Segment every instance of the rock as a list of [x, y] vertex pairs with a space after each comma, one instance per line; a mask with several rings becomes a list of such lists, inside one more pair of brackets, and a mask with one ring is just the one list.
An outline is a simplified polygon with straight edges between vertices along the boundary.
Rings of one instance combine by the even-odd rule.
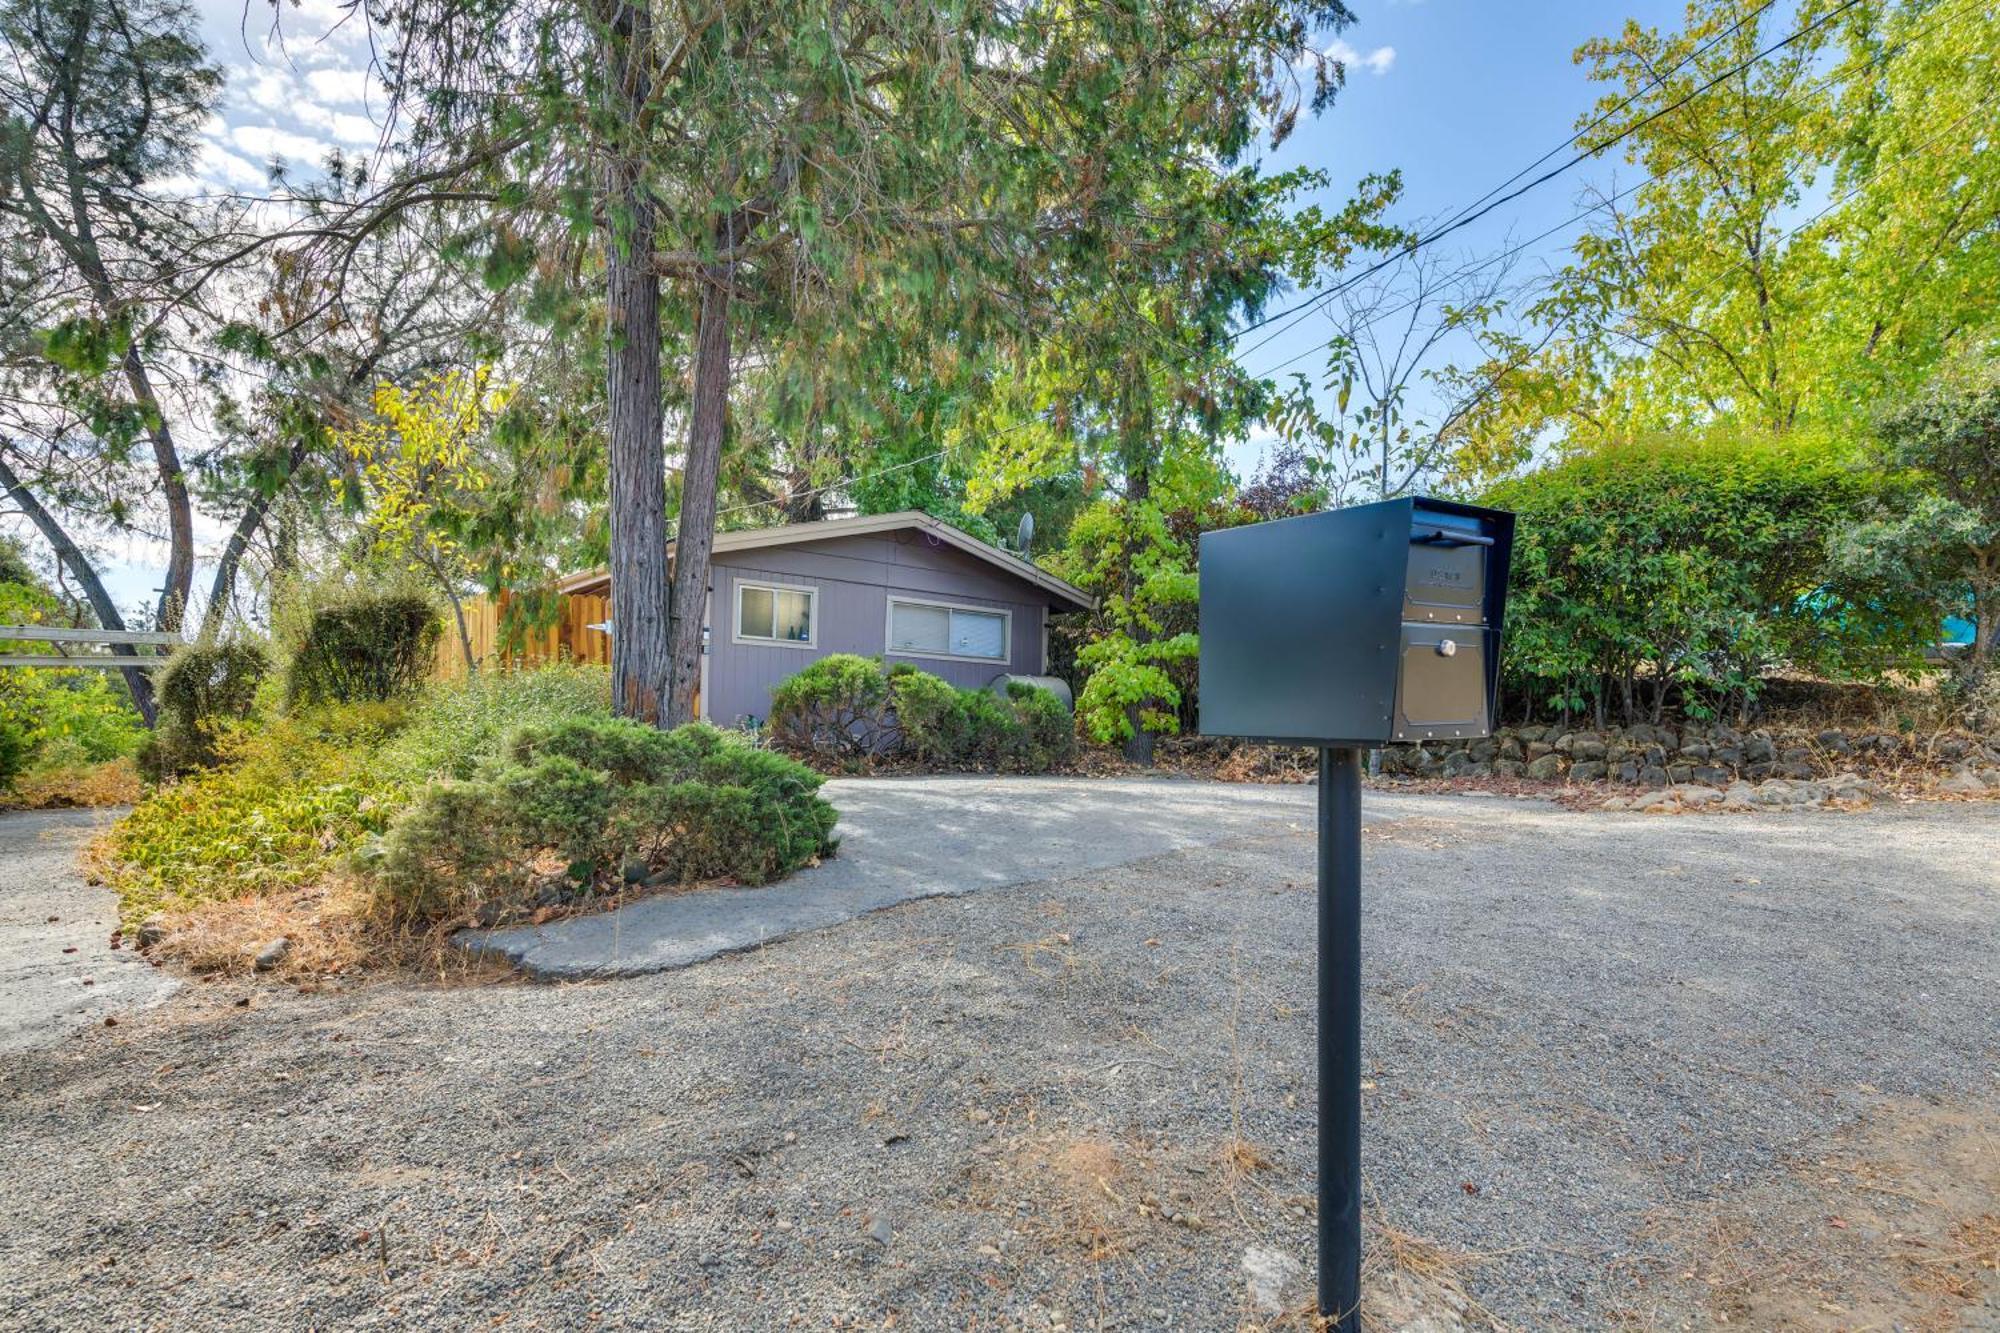
[[1680, 748], [1680, 740], [1672, 729], [1663, 726], [1654, 728], [1654, 740], [1665, 750], [1670, 752]]
[[1691, 770], [1690, 781], [1724, 789], [1731, 783], [1732, 775], [1728, 770], [1708, 765], [1697, 765]]
[[1493, 768], [1496, 775], [1509, 778], [1519, 778], [1525, 774], [1527, 766], [1517, 759], [1501, 758], [1494, 762]]
[[1937, 782], [1935, 789], [1941, 793], [1959, 795], [1983, 795], [1987, 789], [1986, 785], [1976, 774], [1969, 771], [1962, 771], [1948, 775]]
[[1246, 1278], [1250, 1304], [1257, 1313], [1277, 1316], [1285, 1312], [1288, 1304], [1286, 1290], [1302, 1272], [1300, 1263], [1289, 1254], [1271, 1247], [1253, 1246], [1244, 1251], [1241, 1262]]
[[285, 960], [291, 950], [291, 942], [288, 937], [280, 936], [266, 943], [255, 956], [253, 964], [255, 971], [267, 972], [275, 969]]
[[1775, 770], [1775, 763], [1768, 761], [1758, 761], [1744, 764], [1740, 770], [1742, 775], [1750, 780], [1760, 782], [1770, 777]]
[[893, 1237], [893, 1225], [886, 1216], [878, 1215], [872, 1219], [867, 1232], [869, 1238], [884, 1247], [889, 1245]]
[[1547, 781], [1561, 777], [1563, 770], [1563, 762], [1560, 756], [1553, 753], [1546, 753], [1530, 762], [1526, 768], [1526, 776], [1533, 779]]
[[1491, 762], [1499, 753], [1499, 744], [1490, 737], [1476, 739], [1467, 748], [1468, 757], [1476, 763]]
[[1656, 744], [1645, 746], [1640, 756], [1644, 765], [1651, 766], [1664, 766], [1667, 759], [1668, 752], [1663, 746]]
[[1739, 747], [1732, 745], [1714, 745], [1710, 750], [1708, 758], [1716, 765], [1733, 769], [1739, 767], [1744, 761], [1744, 755]]
[[1498, 757], [1503, 760], [1521, 761], [1525, 756], [1522, 742], [1514, 736], [1505, 736], [1500, 740], [1497, 750]]
[[634, 885], [643, 883], [652, 872], [647, 863], [642, 858], [634, 857], [626, 860], [621, 867], [621, 877], [626, 884]]
[[1830, 798], [1846, 801], [1869, 802], [1885, 798], [1888, 792], [1882, 785], [1850, 771], [1844, 771], [1828, 781], [1826, 785]]
[[1690, 784], [1681, 784], [1669, 788], [1667, 792], [1677, 799], [1681, 804], [1690, 808], [1701, 808], [1714, 804], [1719, 804], [1723, 799], [1723, 793], [1710, 786]]
[[1589, 762], [1603, 761], [1607, 759], [1608, 749], [1605, 743], [1593, 736], [1581, 735], [1573, 738], [1570, 752], [1573, 760]]
[[137, 936], [138, 947], [142, 949], [149, 948], [161, 942], [168, 934], [163, 914], [153, 913], [145, 918], [138, 927]]
[[1575, 782], [1586, 782], [1602, 780], [1607, 776], [1607, 767], [1601, 760], [1575, 763], [1570, 770], [1570, 779]]
[[1682, 746], [1679, 753], [1687, 759], [1699, 762], [1709, 759], [1713, 753], [1711, 747], [1704, 743], [1696, 742]]
[[1633, 802], [1626, 798], [1613, 796], [1602, 802], [1599, 808], [1606, 811], [1625, 811], [1632, 807]]
[[1750, 763], [1772, 763], [1778, 758], [1775, 744], [1768, 733], [1760, 731], [1752, 734], [1743, 744], [1744, 758]]
[[1803, 746], [1796, 746], [1783, 749], [1779, 756], [1780, 762], [1787, 766], [1810, 765], [1812, 758], [1811, 750]]
[[1494, 769], [1492, 764], [1484, 762], [1468, 762], [1462, 771], [1461, 776], [1469, 779], [1486, 778], [1493, 775]]
[[499, 901], [489, 900], [478, 905], [473, 914], [473, 921], [479, 927], [490, 928], [499, 922], [503, 914], [503, 906]]
[[1826, 729], [1818, 733], [1817, 740], [1820, 748], [1832, 754], [1845, 755], [1853, 753], [1853, 748], [1846, 734], [1838, 729]]
[[1469, 765], [1466, 755], [1461, 751], [1451, 751], [1445, 755], [1442, 766], [1443, 776], [1449, 779], [1462, 776]]
[[1639, 813], [1655, 815], [1680, 813], [1683, 808], [1678, 802], [1664, 792], [1659, 792], [1652, 795], [1633, 807]]
[[1547, 739], [1547, 729], [1541, 726], [1532, 725], [1519, 728], [1516, 733], [1523, 743], [1541, 742]]
[[1669, 781], [1674, 784], [1684, 784], [1692, 781], [1693, 771], [1692, 766], [1684, 763], [1676, 763], [1665, 766]]
[[1946, 761], [1955, 761], [1965, 758], [1971, 748], [1971, 742], [1957, 737], [1947, 737], [1938, 742], [1935, 749], [1937, 757]]
[[1777, 770], [1778, 775], [1787, 779], [1798, 781], [1810, 781], [1815, 777], [1816, 771], [1810, 763], [1800, 762], [1786, 762], [1780, 764]]
[[1535, 741], [1526, 745], [1525, 754], [1530, 761], [1551, 754], [1554, 746], [1542, 741]]
[[1668, 783], [1668, 777], [1666, 769], [1657, 763], [1651, 763], [1642, 769], [1637, 777], [1640, 785], [1652, 788], [1665, 787]]
[[1617, 771], [1617, 780], [1628, 785], [1637, 784], [1640, 770], [1637, 764], [1628, 759], [1619, 765]]

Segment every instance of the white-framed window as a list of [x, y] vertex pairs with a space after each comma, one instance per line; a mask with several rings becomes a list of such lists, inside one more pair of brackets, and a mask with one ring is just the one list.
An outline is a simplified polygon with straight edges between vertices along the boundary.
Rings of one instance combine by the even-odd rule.
[[985, 608], [891, 597], [889, 601], [886, 646], [888, 654], [981, 661], [1006, 661], [1011, 640], [1011, 613]]
[[737, 582], [735, 586], [735, 642], [810, 648], [816, 645], [816, 617], [817, 588], [750, 582]]

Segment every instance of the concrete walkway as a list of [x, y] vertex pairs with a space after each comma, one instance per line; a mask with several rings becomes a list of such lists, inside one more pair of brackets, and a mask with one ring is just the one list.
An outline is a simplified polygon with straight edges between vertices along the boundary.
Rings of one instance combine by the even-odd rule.
[[79, 849], [123, 810], [56, 810], [0, 814], [0, 1053], [52, 1043], [76, 1028], [164, 999], [179, 983], [153, 968], [131, 948], [111, 950], [108, 940], [117, 923], [117, 899], [107, 888], [87, 884], [75, 866]]
[[[502, 955], [539, 979], [558, 980], [641, 974], [678, 968], [916, 899], [967, 894], [983, 888], [1060, 878], [1289, 825], [1309, 827], [1315, 812], [1315, 788], [1303, 786], [1232, 786], [1171, 780], [941, 777], [831, 781], [824, 792], [840, 812], [840, 853], [827, 862], [768, 887], [713, 889], [648, 898], [611, 912], [565, 919], [542, 926], [462, 932], [460, 942], [473, 949]], [[1371, 818], [1385, 804], [1379, 796], [1370, 800]]]

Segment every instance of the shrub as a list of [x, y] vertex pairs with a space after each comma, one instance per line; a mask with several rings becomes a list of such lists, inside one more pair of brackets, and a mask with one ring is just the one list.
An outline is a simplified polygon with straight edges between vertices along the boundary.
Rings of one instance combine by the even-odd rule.
[[323, 710], [278, 720], [259, 730], [239, 728], [223, 736], [217, 765], [156, 790], [115, 826], [100, 847], [100, 868], [121, 899], [121, 918], [133, 924], [153, 911], [299, 886], [320, 877], [370, 833], [381, 830], [401, 793], [380, 775], [372, 760], [384, 737], [401, 720], [395, 707], [374, 706]]
[[422, 596], [404, 593], [360, 596], [315, 610], [289, 666], [286, 697], [291, 706], [388, 700], [418, 690], [433, 674], [442, 622], [434, 605]]
[[773, 690], [772, 737], [780, 745], [843, 764], [870, 757], [899, 755], [937, 766], [1039, 773], [1074, 758], [1075, 740], [1071, 717], [1058, 696], [1022, 682], [1010, 682], [1004, 697], [985, 690], [963, 689], [902, 662], [886, 668], [879, 660], [837, 654], [811, 665]]
[[158, 676], [155, 689], [161, 712], [157, 729], [138, 749], [139, 770], [150, 780], [161, 781], [216, 764], [225, 738], [235, 725], [249, 717], [272, 664], [262, 646], [244, 640], [224, 643], [192, 645], [175, 650]]
[[556, 883], [589, 890], [640, 877], [656, 883], [730, 876], [746, 884], [762, 884], [832, 850], [835, 811], [816, 794], [823, 779], [802, 765], [699, 722], [666, 733], [623, 719], [577, 717], [520, 730], [507, 741], [503, 755], [470, 780], [440, 782], [422, 790], [365, 858], [386, 917], [399, 923], [453, 919], [471, 914], [490, 921], [525, 907]]
[[880, 661], [849, 654], [833, 654], [817, 660], [773, 689], [769, 728], [774, 739], [785, 745], [824, 755], [862, 757], [875, 753], [887, 739], [884, 710], [888, 697], [888, 681]]
[[1672, 690], [1696, 717], [1754, 699], [1770, 666], [1781, 663], [1831, 675], [1865, 675], [1911, 662], [1930, 616], [1889, 583], [1844, 578], [1828, 558], [1827, 537], [1894, 484], [1855, 462], [1846, 450], [1803, 439], [1657, 440], [1600, 447], [1495, 487], [1485, 500], [1519, 515], [1504, 660], [1511, 694], [1569, 712], [1592, 707], [1601, 719], [1614, 702], [1629, 720], [1662, 715]]
[[385, 771], [396, 779], [413, 783], [435, 777], [470, 778], [483, 762], [499, 754], [509, 733], [519, 728], [546, 726], [571, 718], [604, 718], [610, 715], [609, 674], [604, 668], [560, 663], [525, 670], [487, 671], [428, 686], [416, 701], [407, 726], [386, 745], [380, 761]]
[[892, 671], [889, 685], [890, 699], [904, 748], [919, 761], [936, 764], [960, 763], [968, 752], [972, 731], [972, 718], [960, 691], [941, 678], [914, 669]]

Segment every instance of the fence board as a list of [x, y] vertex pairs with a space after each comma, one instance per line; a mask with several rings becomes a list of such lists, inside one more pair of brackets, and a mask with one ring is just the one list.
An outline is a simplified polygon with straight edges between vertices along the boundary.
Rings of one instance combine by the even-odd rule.
[[[609, 598], [598, 596], [560, 596], [556, 617], [550, 625], [528, 631], [518, 649], [505, 649], [501, 622], [509, 599], [504, 592], [499, 598], [477, 597], [463, 602], [466, 636], [481, 670], [531, 667], [562, 660], [607, 666], [610, 659], [610, 635], [588, 626], [609, 620]], [[465, 654], [456, 620], [447, 612], [444, 631], [438, 644], [434, 674], [437, 679], [458, 679], [466, 674]]]

